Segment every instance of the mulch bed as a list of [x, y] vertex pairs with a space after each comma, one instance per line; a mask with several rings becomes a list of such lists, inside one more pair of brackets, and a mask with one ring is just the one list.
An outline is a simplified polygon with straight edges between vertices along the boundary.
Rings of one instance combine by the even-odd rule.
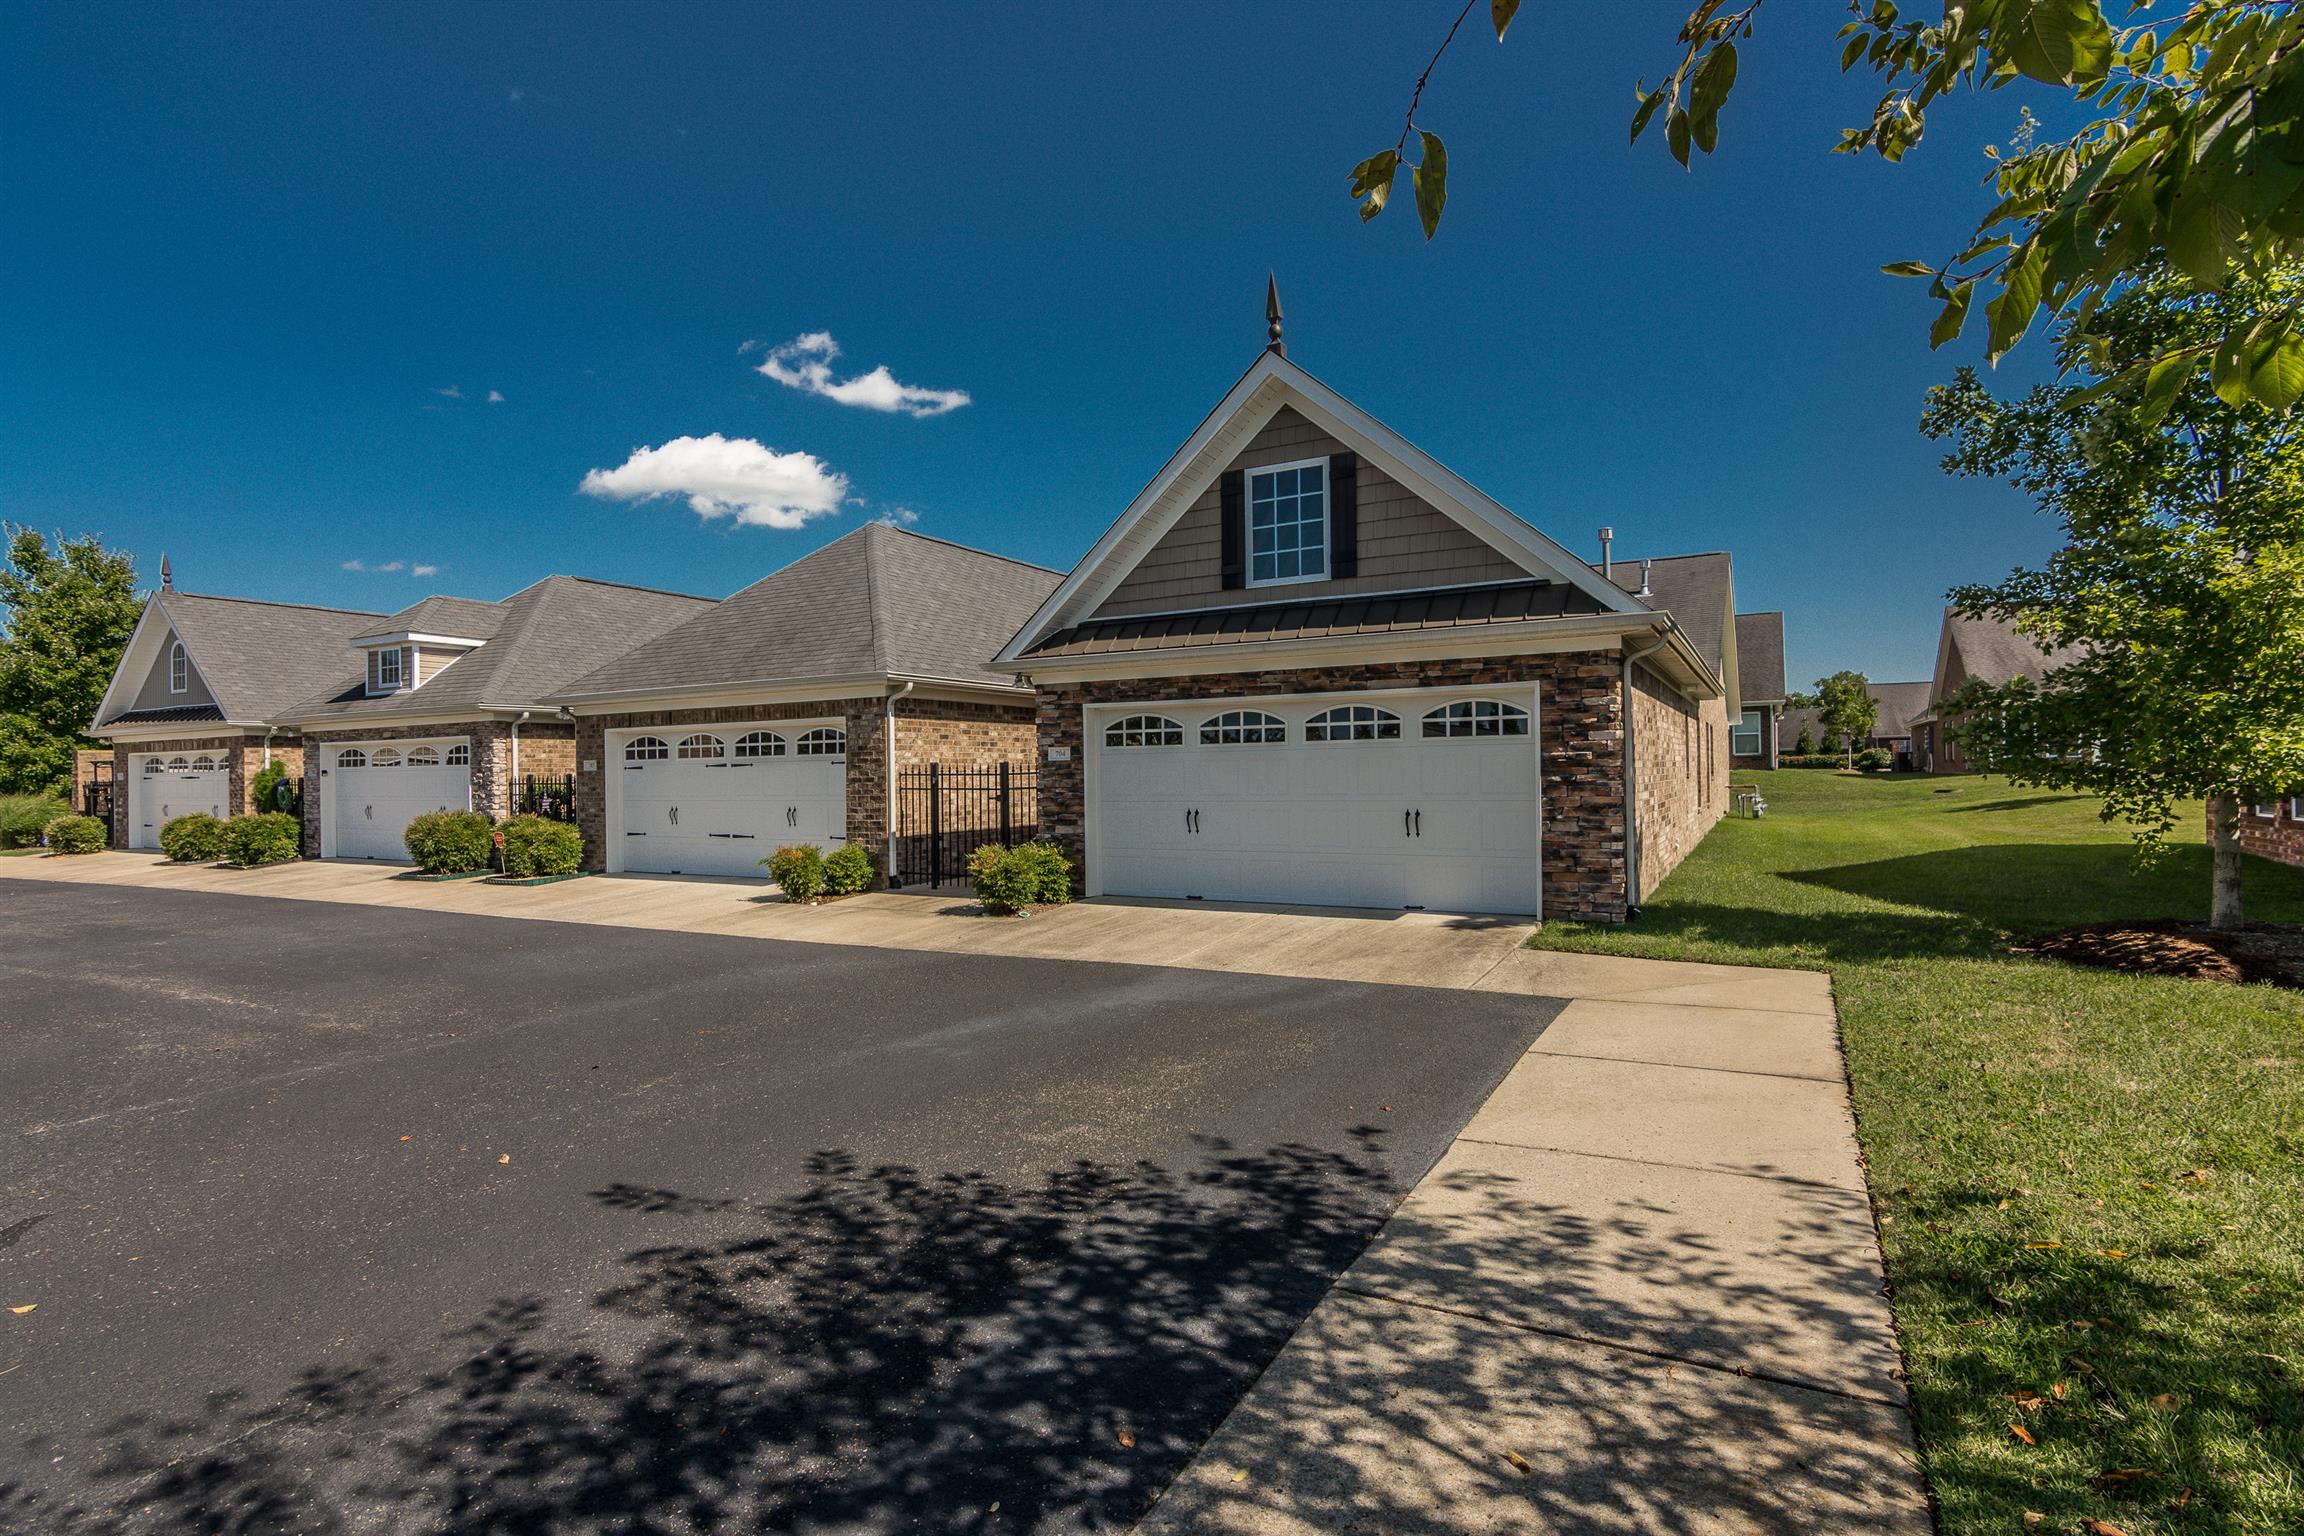
[[2090, 924], [2066, 929], [2012, 946], [2013, 952], [2103, 968], [2236, 984], [2260, 981], [2304, 990], [2304, 927], [2252, 923], [2231, 931], [2213, 931], [2201, 923], [2172, 920], [2137, 920]]

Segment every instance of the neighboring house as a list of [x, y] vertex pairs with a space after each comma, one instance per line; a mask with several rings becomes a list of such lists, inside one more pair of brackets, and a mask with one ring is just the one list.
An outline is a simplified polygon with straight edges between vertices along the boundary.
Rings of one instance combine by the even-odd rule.
[[579, 676], [713, 607], [713, 600], [556, 574], [497, 602], [433, 596], [386, 618], [369, 617], [329, 648], [328, 683], [283, 712], [283, 723], [302, 730], [306, 754], [305, 849], [308, 856], [405, 860], [405, 825], [418, 814], [441, 809], [477, 809], [501, 820], [512, 813], [522, 780], [574, 774], [576, 725], [545, 700]]
[[2001, 687], [2021, 674], [2037, 681], [2051, 669], [2074, 658], [2077, 653], [2070, 648], [2050, 654], [2006, 620], [1963, 617], [1947, 607], [1943, 619], [1935, 669], [1925, 704], [1909, 721], [1914, 766], [1928, 773], [1964, 773], [1977, 769], [1955, 741], [1947, 739], [1962, 717], [1945, 709], [1945, 701], [1970, 680]]
[[2304, 866], [2304, 793], [2297, 793], [2278, 800], [2259, 802], [2243, 808], [2238, 829], [2238, 839], [2244, 852], [2292, 865]]
[[[1899, 769], [1915, 766], [1912, 719], [1925, 711], [1933, 690], [1930, 682], [1867, 683], [1867, 692], [1876, 704], [1876, 718], [1871, 732], [1856, 745], [1857, 750], [1884, 749], [1896, 755]], [[1817, 752], [1838, 751], [1837, 744], [1829, 740], [1818, 708], [1804, 707], [1785, 710], [1776, 734], [1781, 753], [1794, 753], [1801, 732], [1809, 733]]]
[[[997, 657], [1037, 689], [1041, 829], [1081, 859], [1087, 893], [1525, 913], [1593, 920], [1623, 919], [1722, 814], [1728, 775], [1726, 730], [1736, 668], [1732, 589], [1725, 555], [1653, 563], [1649, 599], [1596, 570], [1291, 362], [1275, 340]], [[1708, 610], [1684, 615], [1675, 587]]]
[[1731, 766], [1744, 769], [1775, 769], [1780, 755], [1778, 726], [1786, 703], [1783, 613], [1776, 611], [1737, 614], [1738, 689], [1742, 710], [1730, 729]]
[[289, 709], [333, 674], [348, 637], [377, 622], [376, 614], [179, 592], [168, 582], [148, 599], [89, 730], [112, 746], [113, 847], [153, 850], [165, 821], [194, 811], [225, 817], [250, 811], [249, 785], [268, 762], [284, 759], [293, 774], [304, 770], [300, 738], [288, 719]]
[[864, 846], [887, 875], [891, 782], [906, 769], [1028, 767], [1034, 756], [1033, 693], [989, 660], [1057, 585], [1054, 571], [875, 523], [852, 532], [554, 690], [547, 701], [573, 713], [578, 774], [577, 806], [591, 867], [610, 871], [764, 876], [757, 862], [784, 842]]

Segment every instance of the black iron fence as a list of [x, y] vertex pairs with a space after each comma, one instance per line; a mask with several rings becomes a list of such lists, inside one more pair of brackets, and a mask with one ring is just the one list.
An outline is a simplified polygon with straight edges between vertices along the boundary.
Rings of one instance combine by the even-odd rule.
[[83, 785], [81, 814], [102, 820], [108, 828], [113, 826], [116, 801], [116, 783], [110, 780], [94, 780]]
[[535, 815], [560, 822], [575, 823], [575, 776], [541, 777], [529, 775], [514, 783], [512, 813], [519, 815]]
[[933, 763], [926, 767], [900, 770], [896, 788], [896, 821], [890, 861], [891, 884], [940, 886], [948, 880], [965, 879], [968, 854], [988, 842], [1010, 847], [1033, 839], [1038, 832], [1036, 771], [1004, 763], [988, 768], [948, 769]]

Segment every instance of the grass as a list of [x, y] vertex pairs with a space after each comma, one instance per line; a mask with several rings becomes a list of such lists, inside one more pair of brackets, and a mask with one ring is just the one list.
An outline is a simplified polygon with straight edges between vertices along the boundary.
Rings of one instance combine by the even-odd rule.
[[[1974, 778], [1848, 777], [1810, 770], [1761, 774], [1769, 816], [1722, 823], [1625, 928], [1549, 925], [1531, 942], [1542, 947], [1830, 970], [1928, 1472], [1948, 1536], [2033, 1529], [2070, 1532], [2092, 1517], [2130, 1533], [2304, 1531], [2304, 993], [2086, 970], [2009, 954], [2010, 939], [2098, 919], [2205, 916], [2209, 862], [2197, 828], [2154, 867], [2132, 869], [2126, 834], [2097, 820], [2094, 800]], [[2246, 875], [2251, 919], [2304, 922], [2304, 871], [2251, 860]]]

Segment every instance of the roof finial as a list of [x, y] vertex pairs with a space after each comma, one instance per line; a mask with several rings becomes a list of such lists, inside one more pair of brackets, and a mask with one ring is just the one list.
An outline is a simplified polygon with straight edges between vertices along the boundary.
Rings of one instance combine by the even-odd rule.
[[1268, 324], [1268, 343], [1267, 350], [1285, 356], [1286, 348], [1283, 339], [1283, 319], [1276, 281], [1276, 275], [1268, 270], [1267, 316]]
[[160, 569], [161, 579], [161, 589], [165, 592], [173, 592], [172, 572], [168, 556], [163, 552]]

